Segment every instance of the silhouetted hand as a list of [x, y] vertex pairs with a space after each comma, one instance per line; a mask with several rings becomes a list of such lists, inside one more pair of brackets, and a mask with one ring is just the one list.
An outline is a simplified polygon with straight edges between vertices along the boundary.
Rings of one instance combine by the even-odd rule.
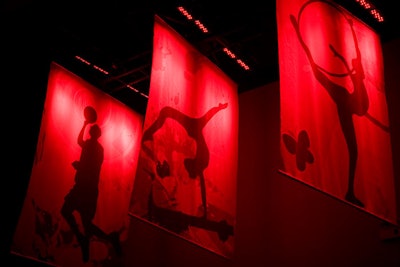
[[298, 30], [299, 26], [298, 28], [298, 24], [295, 17], [293, 16], [295, 15], [290, 15], [290, 18], [291, 22], [296, 30]]
[[219, 103], [219, 108], [224, 109], [228, 106], [228, 103], [223, 103], [225, 104]]
[[72, 162], [72, 165], [75, 170], [78, 170], [79, 168], [80, 162], [79, 161], [76, 161]]

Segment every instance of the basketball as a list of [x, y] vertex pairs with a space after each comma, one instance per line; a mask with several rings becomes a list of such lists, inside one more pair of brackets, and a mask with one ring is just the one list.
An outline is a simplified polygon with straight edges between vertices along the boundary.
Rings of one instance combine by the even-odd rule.
[[85, 107], [84, 112], [84, 116], [86, 120], [90, 123], [92, 123], [96, 122], [97, 118], [97, 114], [94, 108], [90, 106], [86, 106], [88, 107]]

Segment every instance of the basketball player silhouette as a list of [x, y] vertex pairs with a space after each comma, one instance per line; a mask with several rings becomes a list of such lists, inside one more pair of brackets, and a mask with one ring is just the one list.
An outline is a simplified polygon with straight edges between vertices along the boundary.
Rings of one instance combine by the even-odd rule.
[[[121, 255], [121, 250], [118, 231], [107, 234], [92, 222], [96, 212], [98, 194], [99, 192], [98, 188], [100, 172], [104, 157], [104, 150], [98, 139], [101, 135], [101, 129], [97, 124], [93, 124], [89, 130], [90, 139], [84, 140], [84, 135], [86, 127], [91, 123], [95, 123], [97, 116], [95, 110], [90, 107], [86, 107], [84, 112], [85, 116], [85, 120], [83, 126], [80, 131], [77, 142], [82, 149], [79, 161], [74, 161], [72, 164], [76, 171], [75, 178], [75, 184], [65, 197], [61, 212], [77, 239], [80, 245], [82, 254], [82, 258], [85, 263], [89, 260], [89, 252], [90, 238], [94, 235], [112, 244], [117, 254]], [[75, 218], [74, 211], [79, 213], [83, 228], [83, 231], [81, 231]]]

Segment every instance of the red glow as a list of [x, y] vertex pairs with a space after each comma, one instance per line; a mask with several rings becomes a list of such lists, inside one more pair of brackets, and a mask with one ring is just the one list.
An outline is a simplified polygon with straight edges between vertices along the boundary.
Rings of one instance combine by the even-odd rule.
[[[195, 21], [194, 19], [194, 24], [204, 33], [208, 33], [209, 31], [200, 20], [196, 19]], [[186, 16], [188, 20], [192, 20], [193, 18], [185, 8], [181, 6], [180, 5], [177, 9], [185, 16]], [[236, 60], [236, 61], [240, 67], [241, 65], [241, 67], [246, 70], [250, 70], [250, 67], [241, 59]], [[236, 58], [236, 55], [229, 49], [225, 47], [223, 50], [228, 56], [232, 58]]]
[[[142, 147], [133, 195], [131, 211], [138, 216], [144, 216], [153, 210], [154, 222], [166, 221], [163, 226], [198, 244], [227, 256], [233, 256], [233, 229], [236, 212], [236, 176], [238, 152], [238, 105], [237, 86], [219, 69], [189, 44], [160, 19], [156, 17], [154, 31], [153, 60], [149, 98], [144, 125]], [[151, 195], [151, 207], [148, 207], [150, 191]]]
[[[95, 120], [90, 122], [89, 126], [83, 133], [83, 139], [87, 141], [89, 128], [98, 124], [101, 134], [98, 140], [104, 151], [104, 159], [101, 165], [98, 189], [97, 208], [93, 222], [106, 233], [120, 231], [122, 242], [128, 228], [128, 208], [136, 170], [142, 130], [142, 116], [134, 112], [123, 104], [102, 92], [53, 62], [49, 76], [46, 98], [35, 159], [31, 174], [29, 186], [24, 205], [14, 238], [15, 251], [24, 255], [41, 259], [46, 258], [61, 266], [71, 265], [78, 266], [83, 265], [80, 248], [76, 244], [76, 239], [60, 212], [65, 197], [75, 183], [74, 177], [76, 170], [72, 167], [73, 162], [79, 160], [82, 150], [77, 140], [85, 119], [84, 108], [90, 106], [95, 109]], [[109, 244], [93, 239], [89, 248], [94, 248], [90, 253], [90, 257], [94, 257], [100, 260], [109, 260]], [[64, 240], [62, 234], [71, 236]], [[49, 239], [43, 241], [44, 236]]]
[[331, 1], [325, 0], [315, 1], [299, 0], [295, 1], [281, 0], [277, 2], [277, 14], [281, 96], [281, 124], [282, 142], [281, 150], [285, 165], [285, 171], [298, 179], [338, 198], [353, 204], [389, 221], [396, 222], [396, 210], [389, 127], [384, 82], [383, 61], [379, 36], [358, 19]]

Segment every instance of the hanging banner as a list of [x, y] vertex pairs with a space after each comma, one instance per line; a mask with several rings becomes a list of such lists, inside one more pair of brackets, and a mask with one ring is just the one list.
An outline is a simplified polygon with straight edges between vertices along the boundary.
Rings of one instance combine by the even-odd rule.
[[36, 152], [28, 188], [22, 211], [15, 232], [11, 249], [13, 253], [59, 266], [98, 266], [111, 266], [113, 262], [119, 262], [123, 252], [121, 243], [126, 239], [129, 223], [129, 205], [139, 153], [143, 117], [115, 99], [94, 87], [57, 64], [52, 63], [49, 75], [47, 91]]
[[132, 214], [145, 219], [219, 254], [231, 257], [233, 252], [234, 228], [236, 213], [236, 185], [238, 150], [238, 105], [237, 86], [209, 60], [190, 45], [156, 15], [154, 29], [152, 73], [140, 155], [138, 169], [135, 181], [130, 210]]
[[277, 14], [281, 104], [281, 151], [284, 163], [283, 172], [320, 190], [358, 207], [395, 224], [397, 217], [389, 126], [384, 83], [383, 61], [379, 36], [370, 28], [342, 7], [329, 0], [277, 0]]

